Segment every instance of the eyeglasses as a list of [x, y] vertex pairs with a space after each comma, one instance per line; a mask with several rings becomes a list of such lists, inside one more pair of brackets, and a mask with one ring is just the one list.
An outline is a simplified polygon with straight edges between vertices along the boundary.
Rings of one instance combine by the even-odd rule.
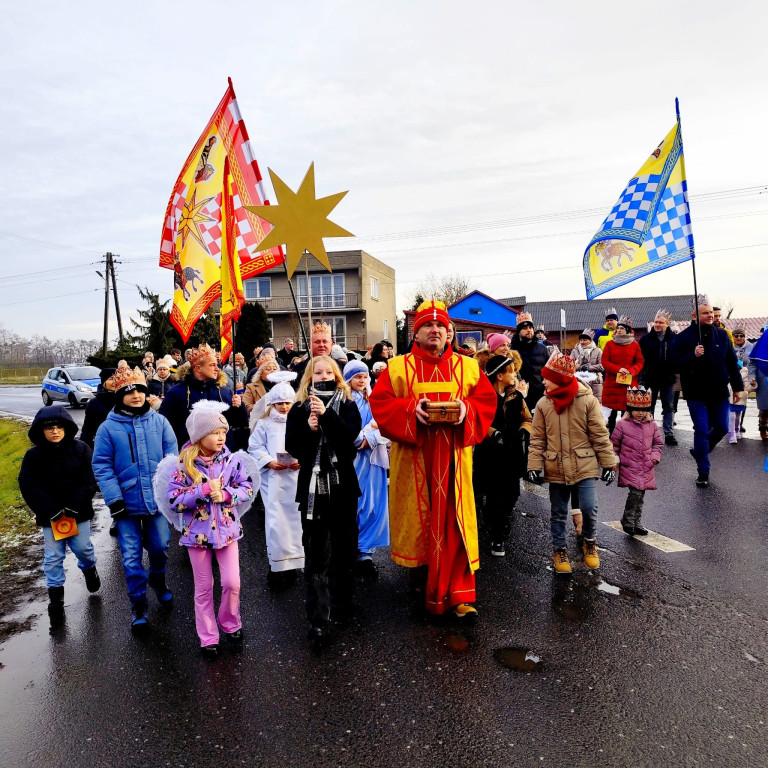
[[733, 334], [734, 338], [745, 338], [745, 334], [742, 334], [737, 333]]

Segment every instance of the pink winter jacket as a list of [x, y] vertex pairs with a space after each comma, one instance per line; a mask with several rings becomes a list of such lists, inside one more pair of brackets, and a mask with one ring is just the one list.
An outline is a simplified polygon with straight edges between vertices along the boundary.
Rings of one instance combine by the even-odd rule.
[[638, 423], [626, 415], [617, 423], [611, 438], [612, 443], [620, 463], [617, 483], [621, 487], [630, 487], [641, 490], [656, 490], [654, 467], [660, 460], [663, 443], [661, 432], [653, 420]]

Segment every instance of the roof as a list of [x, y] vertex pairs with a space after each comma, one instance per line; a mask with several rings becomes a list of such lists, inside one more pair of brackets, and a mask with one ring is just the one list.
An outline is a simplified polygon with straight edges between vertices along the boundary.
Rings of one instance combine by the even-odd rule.
[[[690, 294], [667, 296], [611, 299], [605, 300], [573, 300], [538, 302], [526, 302], [525, 311], [531, 314], [535, 325], [544, 325], [546, 330], [556, 330], [560, 328], [560, 310], [565, 310], [567, 330], [580, 330], [586, 328], [598, 329], [604, 325], [605, 316], [614, 306], [618, 315], [629, 315], [636, 327], [641, 327], [654, 318], [658, 309], [665, 309], [671, 313], [674, 321], [690, 320], [692, 299]], [[511, 307], [518, 297], [498, 299], [500, 303]]]
[[[762, 335], [763, 329], [768, 322], [768, 317], [756, 317], [754, 318], [731, 318], [723, 321], [727, 328], [731, 331], [738, 327], [745, 329], [747, 340], [757, 339]], [[681, 331], [691, 324], [688, 322], [679, 322], [678, 326]]]
[[471, 323], [496, 326], [502, 328], [514, 328], [517, 324], [517, 312], [509, 307], [479, 291], [475, 290], [447, 308], [451, 320], [461, 320]]

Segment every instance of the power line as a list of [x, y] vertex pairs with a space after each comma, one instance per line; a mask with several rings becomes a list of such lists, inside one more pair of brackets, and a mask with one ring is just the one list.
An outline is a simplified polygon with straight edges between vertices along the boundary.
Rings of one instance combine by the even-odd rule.
[[16, 302], [3, 302], [3, 306], [10, 306], [22, 304], [26, 304], [41, 301], [59, 298], [63, 298], [73, 296], [100, 291], [100, 288], [96, 288], [84, 291], [62, 294], [53, 296], [39, 297]]

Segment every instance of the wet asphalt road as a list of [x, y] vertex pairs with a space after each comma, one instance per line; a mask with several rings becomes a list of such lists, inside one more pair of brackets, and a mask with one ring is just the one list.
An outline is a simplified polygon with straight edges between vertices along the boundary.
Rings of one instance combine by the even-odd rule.
[[[768, 475], [762, 471], [766, 450], [755, 438], [716, 449], [710, 489], [695, 489], [690, 434], [681, 426], [679, 447], [666, 450], [657, 474], [660, 491], [647, 493], [644, 521], [648, 527], [694, 548], [691, 552], [664, 553], [600, 524], [601, 576], [576, 564], [574, 579], [554, 578], [550, 568], [546, 488], [523, 491], [506, 559], [482, 555], [478, 584], [480, 621], [474, 630], [428, 621], [409, 599], [404, 572], [379, 551], [380, 581], [358, 586], [358, 618], [319, 656], [307, 647], [300, 586], [275, 596], [267, 591], [263, 524], [255, 512], [246, 516], [241, 551], [245, 647], [209, 664], [199, 657], [194, 626], [191, 571], [178, 547], [172, 544], [168, 578], [176, 594], [176, 607], [167, 615], [151, 604], [152, 633], [144, 641], [131, 637], [120, 557], [107, 531], [107, 511], [100, 508], [95, 538], [104, 587], [89, 597], [71, 555], [67, 557], [66, 628], [50, 636], [45, 616], [0, 647], [0, 766], [335, 766], [763, 766], [768, 763], [765, 694], [768, 671], [768, 602], [765, 577]], [[619, 518], [627, 491], [600, 486], [600, 521]], [[503, 666], [523, 660], [529, 649], [543, 662], [531, 672]], [[44, 603], [25, 604], [19, 614], [44, 614]]]

